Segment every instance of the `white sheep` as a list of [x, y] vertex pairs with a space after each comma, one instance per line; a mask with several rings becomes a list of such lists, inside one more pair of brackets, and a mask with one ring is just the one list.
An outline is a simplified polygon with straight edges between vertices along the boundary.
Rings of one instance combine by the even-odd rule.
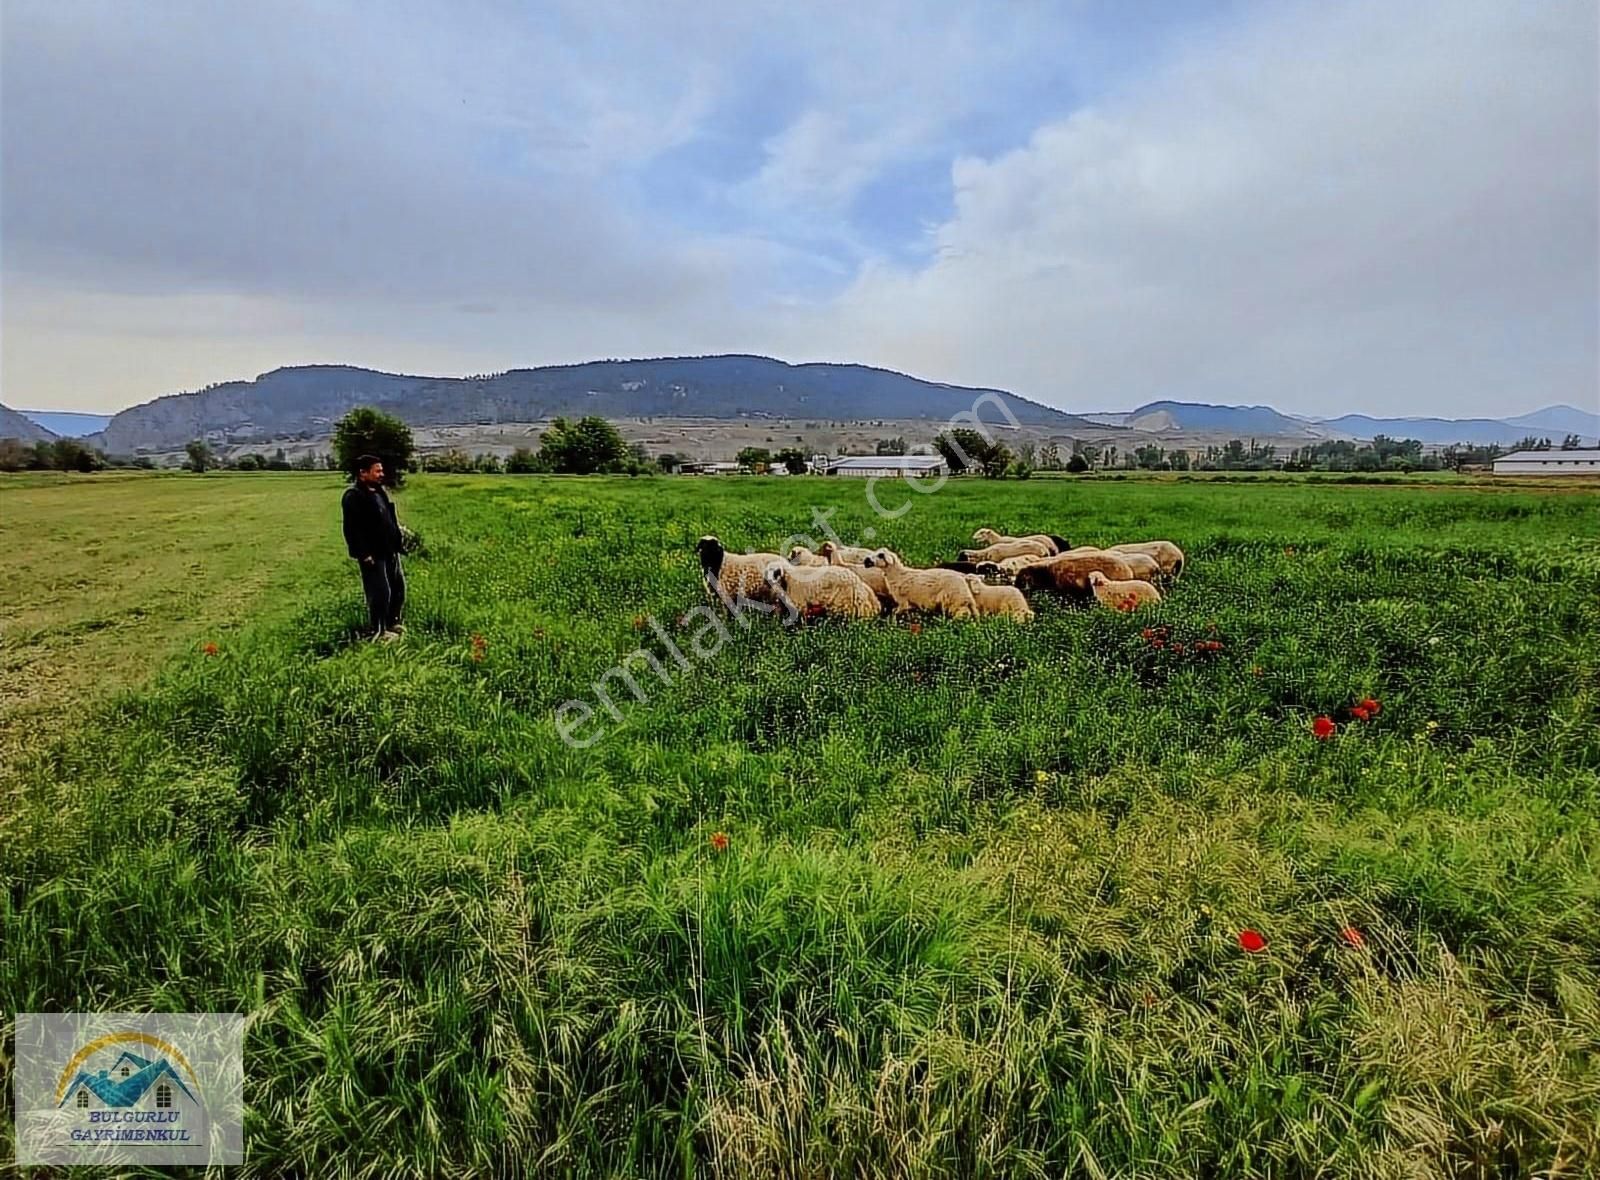
[[816, 553], [826, 559], [829, 564], [840, 566], [860, 566], [877, 551], [862, 547], [844, 546], [830, 540], [820, 545]]
[[1102, 606], [1121, 611], [1131, 611], [1143, 605], [1161, 603], [1161, 596], [1158, 590], [1148, 582], [1141, 580], [1111, 580], [1100, 570], [1093, 570], [1088, 575], [1089, 586], [1096, 599]]
[[894, 614], [899, 615], [912, 610], [945, 614], [953, 618], [974, 617], [977, 609], [965, 575], [955, 571], [939, 569], [914, 569], [906, 567], [901, 559], [890, 551], [881, 549], [873, 553], [864, 563], [865, 569], [881, 569], [887, 590], [894, 601]]
[[878, 596], [848, 567], [828, 566], [788, 566], [774, 564], [767, 569], [765, 577], [776, 598], [789, 605], [797, 616], [806, 617], [823, 614], [852, 618], [876, 618], [882, 610]]
[[1008, 580], [1013, 579], [1018, 571], [1030, 565], [1036, 564], [1050, 559], [1036, 555], [1023, 555], [1016, 557], [1008, 558], [998, 562], [987, 562], [979, 563], [976, 573], [986, 576], [999, 576]]
[[1022, 540], [1043, 543], [1048, 549], [1047, 556], [1067, 551], [1071, 547], [1065, 538], [1049, 534], [1033, 534], [1019, 537], [1002, 534], [991, 528], [984, 527], [973, 532], [972, 539], [987, 547], [1007, 542]]
[[1009, 617], [1024, 621], [1033, 620], [1034, 613], [1022, 593], [1011, 585], [989, 585], [979, 575], [971, 574], [965, 576], [977, 610], [980, 615], [996, 615]]
[[958, 561], [976, 563], [988, 561], [997, 562], [1017, 556], [1033, 556], [1045, 558], [1055, 555], [1055, 548], [1052, 542], [1027, 539], [1012, 539], [993, 544], [981, 549], [960, 551]]
[[791, 548], [788, 558], [790, 565], [812, 567], [828, 566], [830, 562], [826, 556], [815, 552], [804, 546], [797, 545]]
[[1136, 579], [1151, 582], [1162, 575], [1161, 566], [1155, 558], [1146, 553], [1135, 551], [1120, 551], [1120, 555], [1133, 573]]
[[864, 566], [844, 566], [870, 588], [877, 597], [883, 610], [892, 611], [896, 602], [889, 590], [883, 569]]
[[715, 601], [736, 605], [742, 601], [770, 604], [773, 600], [770, 586], [764, 577], [766, 569], [774, 563], [786, 564], [784, 558], [775, 553], [729, 554], [717, 537], [710, 535], [701, 538], [695, 547], [700, 560], [707, 595]]
[[1121, 553], [1142, 553], [1155, 559], [1166, 576], [1176, 578], [1181, 575], [1185, 562], [1184, 552], [1175, 544], [1165, 539], [1145, 542], [1120, 544], [1109, 547], [1110, 551]]

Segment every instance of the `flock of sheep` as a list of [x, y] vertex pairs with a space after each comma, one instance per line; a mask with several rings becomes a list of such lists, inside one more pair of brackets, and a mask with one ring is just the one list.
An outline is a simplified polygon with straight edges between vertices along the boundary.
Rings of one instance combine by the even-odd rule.
[[726, 604], [745, 602], [786, 607], [794, 617], [830, 616], [860, 618], [916, 612], [959, 618], [994, 615], [1025, 621], [1034, 617], [1026, 594], [1043, 592], [1126, 611], [1162, 600], [1155, 582], [1175, 578], [1182, 572], [1185, 557], [1178, 545], [1162, 540], [1073, 549], [1063, 537], [1047, 534], [1008, 536], [984, 527], [972, 536], [983, 548], [962, 550], [956, 561], [929, 568], [911, 568], [892, 550], [844, 546], [830, 540], [815, 551], [796, 545], [787, 556], [768, 552], [730, 554], [715, 536], [702, 537], [696, 546], [709, 596]]

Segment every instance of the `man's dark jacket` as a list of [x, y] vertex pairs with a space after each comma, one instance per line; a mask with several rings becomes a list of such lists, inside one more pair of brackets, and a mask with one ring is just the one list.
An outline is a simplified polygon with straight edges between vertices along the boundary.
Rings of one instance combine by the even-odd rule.
[[368, 557], [382, 558], [400, 553], [402, 539], [394, 506], [381, 486], [370, 488], [358, 482], [344, 493], [342, 501], [344, 535], [350, 556], [358, 560]]

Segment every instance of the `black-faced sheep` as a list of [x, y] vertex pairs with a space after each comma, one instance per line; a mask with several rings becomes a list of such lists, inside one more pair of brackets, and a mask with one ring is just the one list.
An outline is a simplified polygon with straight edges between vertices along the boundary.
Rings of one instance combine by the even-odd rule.
[[765, 577], [775, 596], [790, 607], [796, 616], [830, 615], [847, 618], [876, 618], [882, 610], [878, 597], [850, 568], [834, 566], [796, 566], [774, 565], [767, 569]]
[[954, 618], [974, 617], [977, 608], [965, 576], [955, 571], [936, 569], [913, 569], [905, 566], [898, 556], [887, 550], [878, 550], [864, 562], [864, 567], [869, 570], [881, 570], [887, 590], [894, 602], [894, 613], [898, 615], [913, 610], [931, 613], [941, 613]]
[[1120, 611], [1131, 611], [1143, 605], [1160, 603], [1161, 596], [1158, 590], [1145, 580], [1110, 580], [1102, 571], [1096, 570], [1089, 573], [1088, 578], [1091, 590], [1100, 605]]
[[727, 605], [737, 605], [742, 601], [769, 604], [773, 602], [771, 588], [764, 577], [766, 569], [774, 563], [786, 565], [785, 559], [774, 553], [729, 554], [717, 537], [708, 535], [701, 538], [696, 547], [708, 596]]
[[1086, 553], [1069, 553], [1025, 567], [1017, 572], [1014, 585], [1026, 592], [1041, 591], [1063, 595], [1081, 601], [1090, 599], [1089, 574], [1097, 570], [1108, 577], [1120, 580], [1133, 580], [1132, 571], [1120, 555], [1103, 551]]
[[1008, 536], [990, 528], [980, 528], [973, 533], [972, 540], [984, 546], [992, 546], [1007, 542], [1020, 540], [1044, 543], [1048, 548], [1047, 556], [1066, 552], [1071, 546], [1065, 538], [1049, 534], [1034, 534], [1023, 536]]
[[1142, 553], [1155, 559], [1159, 565], [1163, 574], [1174, 579], [1181, 575], [1185, 561], [1184, 552], [1175, 544], [1165, 539], [1147, 542], [1119, 544], [1108, 547], [1110, 551], [1122, 553]]
[[1034, 613], [1021, 592], [1011, 585], [991, 585], [974, 573], [965, 576], [977, 610], [980, 615], [996, 615], [1014, 618], [1020, 621], [1033, 620]]

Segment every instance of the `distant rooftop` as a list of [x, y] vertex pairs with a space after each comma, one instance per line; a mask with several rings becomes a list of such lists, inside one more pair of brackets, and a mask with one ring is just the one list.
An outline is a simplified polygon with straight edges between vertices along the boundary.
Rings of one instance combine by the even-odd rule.
[[1525, 450], [1497, 457], [1497, 462], [1510, 460], [1555, 462], [1564, 461], [1576, 461], [1593, 462], [1600, 461], [1600, 449], [1592, 448], [1561, 450], [1557, 449], [1545, 450]]
[[829, 465], [834, 468], [856, 468], [925, 470], [944, 464], [944, 459], [938, 455], [905, 455], [901, 456], [863, 456], [836, 458]]

